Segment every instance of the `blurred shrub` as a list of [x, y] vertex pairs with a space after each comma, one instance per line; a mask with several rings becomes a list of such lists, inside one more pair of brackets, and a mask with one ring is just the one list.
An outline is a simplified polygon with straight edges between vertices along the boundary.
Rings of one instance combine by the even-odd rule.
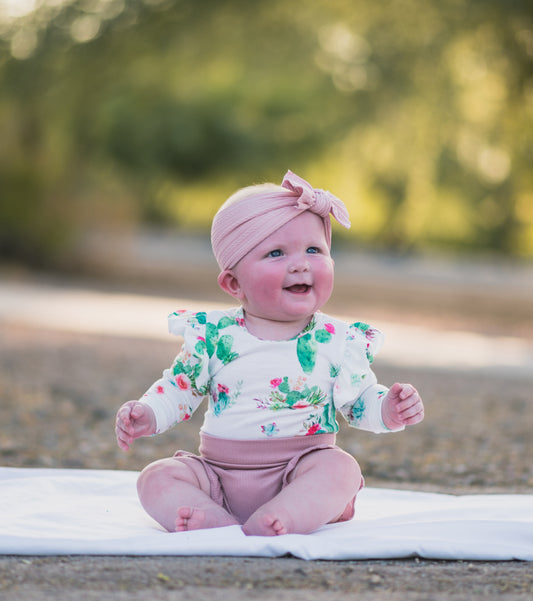
[[430, 249], [485, 251], [533, 257], [533, 6], [528, 2], [446, 0], [437, 4], [414, 0], [391, 3], [337, 0], [326, 3], [310, 0], [255, 2], [232, 0], [43, 0], [35, 11], [16, 20], [0, 22], [0, 245], [2, 255], [35, 262], [58, 259], [81, 229], [136, 219], [187, 227], [206, 228], [217, 206], [238, 186], [268, 180], [279, 182], [287, 167], [345, 199], [354, 224], [347, 240], [400, 252]]

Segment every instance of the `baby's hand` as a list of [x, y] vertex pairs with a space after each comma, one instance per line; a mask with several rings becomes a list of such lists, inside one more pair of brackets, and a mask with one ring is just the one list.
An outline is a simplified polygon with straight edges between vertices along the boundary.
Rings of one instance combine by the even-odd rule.
[[142, 436], [148, 436], [155, 433], [156, 429], [156, 422], [154, 413], [151, 407], [135, 401], [130, 401], [121, 406], [117, 413], [115, 428], [118, 446], [123, 450], [127, 451], [134, 440]]
[[422, 421], [424, 417], [424, 408], [423, 403], [416, 389], [411, 384], [405, 384], [395, 383], [389, 390], [382, 404], [382, 418], [385, 425], [392, 430], [396, 430], [406, 425], [410, 425], [418, 423]]

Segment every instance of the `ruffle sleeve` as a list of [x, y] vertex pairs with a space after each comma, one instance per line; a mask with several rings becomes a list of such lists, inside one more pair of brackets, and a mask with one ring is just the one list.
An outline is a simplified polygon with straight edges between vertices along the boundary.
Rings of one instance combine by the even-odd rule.
[[365, 323], [357, 322], [347, 327], [341, 361], [334, 387], [334, 397], [335, 407], [340, 411], [351, 426], [376, 433], [389, 431], [382, 421], [381, 414], [382, 399], [386, 395], [388, 388], [377, 383], [377, 379], [371, 368], [374, 357], [381, 348], [384, 341], [384, 335], [378, 330]]
[[172, 374], [178, 387], [184, 390], [190, 389], [203, 397], [209, 392], [209, 367], [207, 323], [207, 314], [203, 312], [195, 312], [183, 311], [171, 314], [168, 320], [169, 332], [175, 335], [181, 335], [184, 339], [183, 346], [172, 367]]
[[207, 351], [206, 332], [207, 316], [205, 312], [178, 311], [170, 315], [168, 321], [169, 332], [175, 335], [183, 337], [184, 341], [180, 352], [175, 359], [171, 367], [165, 370], [161, 378], [152, 385], [140, 400], [151, 407], [155, 413], [157, 425], [157, 433], [163, 432], [178, 423], [188, 420], [201, 403], [204, 397], [209, 392], [209, 359]]

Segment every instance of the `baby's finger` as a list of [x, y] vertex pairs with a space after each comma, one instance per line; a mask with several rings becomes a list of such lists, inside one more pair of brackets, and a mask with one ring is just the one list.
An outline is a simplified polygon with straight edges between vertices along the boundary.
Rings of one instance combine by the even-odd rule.
[[403, 418], [410, 418], [421, 413], [423, 413], [423, 408], [422, 404], [418, 402], [408, 406], [400, 412], [400, 416]]
[[119, 416], [121, 419], [124, 426], [127, 431], [133, 432], [136, 420], [142, 415], [143, 411], [142, 405], [137, 403], [129, 402], [123, 406], [119, 412]]
[[412, 385], [408, 384], [402, 384], [402, 388], [400, 392], [399, 393], [399, 397], [403, 400], [405, 400], [411, 397], [415, 394], [417, 394], [416, 390]]
[[144, 408], [142, 404], [140, 403], [136, 403], [131, 407], [130, 418], [134, 420], [140, 419], [144, 414]]
[[412, 408], [422, 404], [422, 402], [416, 390], [412, 395], [403, 400], [400, 400], [397, 404], [397, 411], [400, 415], [407, 411], [411, 410]]
[[129, 407], [125, 406], [121, 408], [120, 408], [117, 414], [117, 416], [116, 420], [117, 424], [121, 423], [124, 427], [128, 427], [131, 423], [130, 414], [131, 416], [131, 411]]
[[410, 417], [406, 418], [404, 422], [405, 425], [412, 425], [416, 424], [420, 422], [424, 419], [424, 411], [422, 410], [418, 412]]
[[410, 425], [422, 421], [424, 417], [424, 408], [422, 402], [418, 402], [410, 406], [400, 413], [401, 419], [405, 425]]
[[117, 443], [120, 449], [124, 451], [128, 451], [129, 449], [129, 445], [123, 441], [119, 439], [117, 439]]
[[115, 431], [118, 441], [119, 439], [127, 444], [131, 444], [133, 440], [134, 429], [133, 425], [129, 420], [126, 424], [121, 418], [118, 414], [115, 425]]
[[129, 446], [131, 443], [131, 441], [127, 435], [126, 435], [121, 431], [117, 431], [117, 443], [119, 447], [123, 450], [127, 451], [129, 450]]

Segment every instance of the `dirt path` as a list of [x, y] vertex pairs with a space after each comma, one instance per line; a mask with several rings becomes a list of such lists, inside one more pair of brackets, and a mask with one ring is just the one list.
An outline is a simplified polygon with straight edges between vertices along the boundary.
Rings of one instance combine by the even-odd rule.
[[148, 599], [156, 601], [306, 601], [313, 599], [321, 601], [405, 601], [530, 600], [533, 593], [533, 571], [530, 564], [514, 562], [438, 562], [418, 560], [335, 562], [318, 561], [306, 562], [292, 558], [175, 558], [164, 557], [142, 558], [115, 557], [105, 558], [84, 557], [18, 558], [0, 558], [0, 597], [6, 601], [86, 601], [144, 601]]

